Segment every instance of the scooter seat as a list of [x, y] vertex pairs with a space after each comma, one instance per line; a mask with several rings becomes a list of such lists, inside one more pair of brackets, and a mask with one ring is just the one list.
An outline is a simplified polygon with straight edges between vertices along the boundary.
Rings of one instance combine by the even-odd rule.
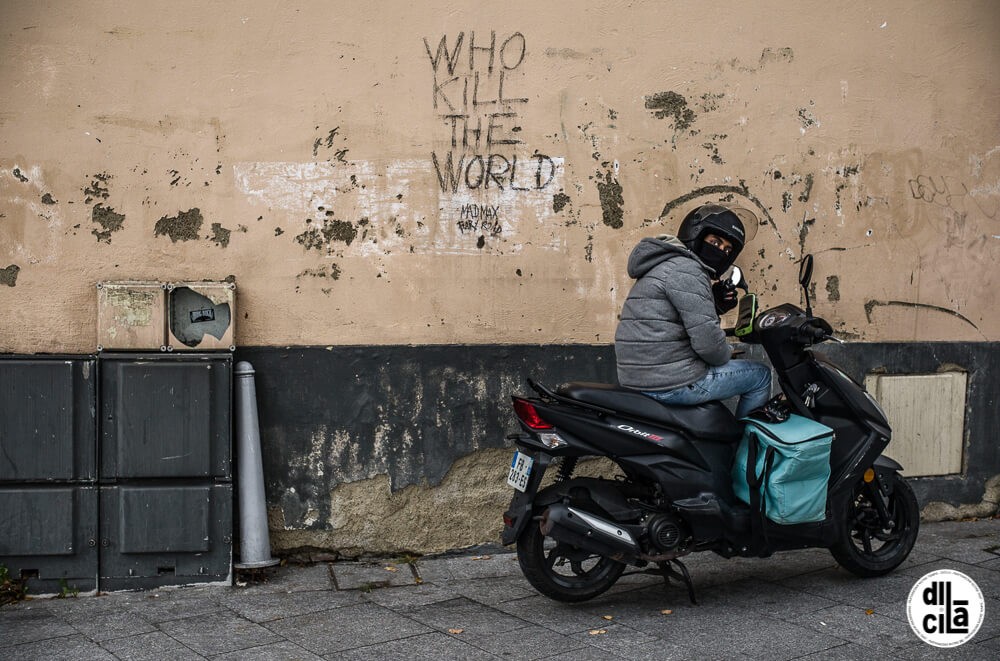
[[611, 384], [578, 382], [562, 384], [556, 391], [558, 395], [580, 402], [616, 411], [670, 427], [689, 431], [695, 438], [731, 443], [739, 441], [743, 433], [743, 427], [732, 414], [719, 400], [691, 406], [680, 406], [663, 404], [639, 392]]

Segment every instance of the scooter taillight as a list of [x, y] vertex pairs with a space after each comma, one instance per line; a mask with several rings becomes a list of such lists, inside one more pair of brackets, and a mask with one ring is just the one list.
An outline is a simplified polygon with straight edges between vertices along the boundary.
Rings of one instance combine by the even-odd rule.
[[512, 397], [513, 407], [518, 418], [530, 428], [536, 430], [552, 429], [553, 426], [541, 418], [538, 412], [535, 408], [529, 401], [515, 397]]

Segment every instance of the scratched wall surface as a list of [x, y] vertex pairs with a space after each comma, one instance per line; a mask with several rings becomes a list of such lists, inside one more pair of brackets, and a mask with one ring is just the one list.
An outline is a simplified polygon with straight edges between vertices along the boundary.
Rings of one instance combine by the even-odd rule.
[[994, 286], [1000, 241], [1000, 9], [994, 2], [786, 4], [626, 3], [618, 0], [538, 7], [536, 3], [383, 2], [382, 9], [327, 3], [281, 4], [250, 2], [3, 3], [0, 21], [0, 352], [92, 351], [96, 345], [96, 280], [237, 278], [240, 345], [608, 343], [629, 282], [623, 271], [628, 250], [641, 237], [670, 229], [696, 203], [725, 199], [757, 210], [763, 225], [740, 260], [767, 301], [796, 300], [795, 261], [806, 250], [817, 254], [816, 307], [848, 338], [873, 341], [1000, 339], [1000, 306]]

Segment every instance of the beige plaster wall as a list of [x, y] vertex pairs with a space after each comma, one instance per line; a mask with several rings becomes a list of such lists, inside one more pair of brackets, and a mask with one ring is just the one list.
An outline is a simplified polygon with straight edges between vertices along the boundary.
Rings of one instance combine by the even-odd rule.
[[0, 4], [0, 351], [92, 351], [96, 344], [95, 281], [111, 279], [237, 279], [239, 345], [395, 343], [609, 343], [629, 282], [623, 271], [627, 253], [640, 237], [673, 228], [686, 210], [703, 201], [729, 199], [757, 210], [764, 224], [740, 261], [768, 303], [796, 300], [795, 262], [805, 250], [817, 254], [816, 308], [849, 338], [869, 340], [1000, 340], [995, 264], [1000, 252], [1000, 7], [994, 2], [695, 3], [691, 2], [453, 3], [248, 2], [29, 2]]

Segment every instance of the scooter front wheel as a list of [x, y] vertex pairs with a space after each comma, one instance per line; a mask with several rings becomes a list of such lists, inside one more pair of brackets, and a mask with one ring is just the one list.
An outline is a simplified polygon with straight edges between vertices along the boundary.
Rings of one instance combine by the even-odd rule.
[[591, 599], [603, 593], [614, 585], [627, 566], [604, 556], [593, 554], [573, 546], [559, 542], [545, 536], [537, 522], [531, 521], [517, 543], [517, 555], [522, 572], [530, 584], [543, 595], [561, 602], [579, 602]]
[[[830, 550], [833, 556], [840, 565], [860, 577], [875, 577], [889, 573], [904, 561], [912, 549], [919, 529], [919, 507], [913, 491], [903, 478], [895, 472], [882, 480], [886, 493], [878, 486], [878, 482], [862, 483], [854, 490], [852, 501], [848, 503], [842, 515], [839, 533], [840, 539]], [[886, 509], [880, 513], [880, 504]]]

